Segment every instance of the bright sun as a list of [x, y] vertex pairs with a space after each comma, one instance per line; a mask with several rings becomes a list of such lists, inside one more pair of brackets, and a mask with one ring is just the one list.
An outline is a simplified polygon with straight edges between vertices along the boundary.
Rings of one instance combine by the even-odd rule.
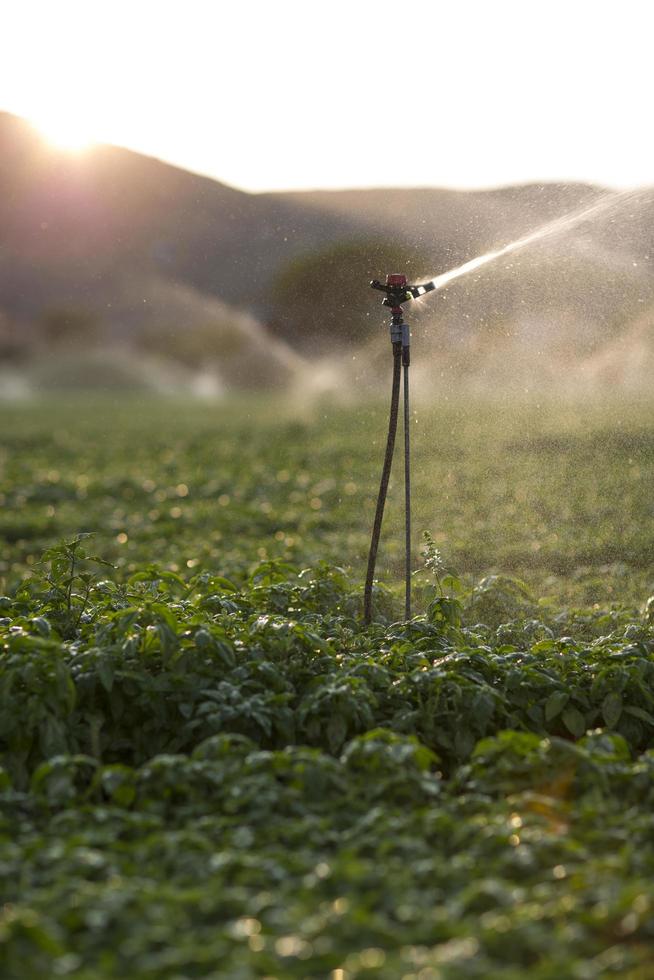
[[54, 112], [50, 112], [31, 116], [31, 121], [45, 139], [61, 149], [73, 152], [80, 152], [92, 146], [96, 141], [90, 130], [86, 119], [77, 115], [59, 110]]

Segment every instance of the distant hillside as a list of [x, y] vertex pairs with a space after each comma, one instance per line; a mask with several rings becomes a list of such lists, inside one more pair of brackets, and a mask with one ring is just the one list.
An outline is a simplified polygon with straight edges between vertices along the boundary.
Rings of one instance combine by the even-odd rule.
[[426, 188], [296, 192], [279, 195], [283, 200], [308, 205], [330, 216], [356, 215], [360, 225], [373, 233], [385, 236], [397, 235], [430, 251], [440, 263], [431, 273], [449, 268], [502, 243], [521, 236], [549, 220], [596, 198], [605, 192], [602, 188], [581, 184], [548, 184], [522, 186], [483, 191], [463, 191]]
[[[389, 242], [415, 250], [422, 267], [409, 270], [416, 279], [433, 275], [529, 232], [543, 223], [605, 193], [598, 186], [553, 184], [471, 192], [425, 189], [250, 194], [118, 147], [100, 146], [76, 157], [46, 145], [23, 119], [0, 112], [0, 351], [7, 357], [45, 342], [53, 316], [59, 324], [68, 310], [76, 323], [93, 322], [94, 341], [140, 344], [187, 361], [201, 360], [206, 338], [211, 362], [221, 366], [225, 379], [240, 384], [266, 378], [284, 382], [303, 363], [283, 340], [274, 340], [265, 324], [280, 324], [286, 311], [276, 306], [272, 287], [293, 260], [321, 253], [338, 242], [360, 242], [370, 249], [370, 269], [361, 269], [361, 295], [372, 324], [384, 322], [377, 298], [367, 293], [367, 278], [377, 274], [374, 251]], [[644, 190], [639, 199], [564, 236], [518, 254], [455, 283], [411, 313], [425, 348], [441, 356], [444, 348], [467, 357], [468, 368], [488, 351], [518, 346], [540, 352], [537, 357], [597, 356], [603, 345], [620, 343], [654, 306], [654, 195]], [[303, 326], [306, 337], [319, 336], [324, 327], [321, 304], [310, 304]], [[348, 297], [341, 297], [343, 315], [348, 317]], [[192, 342], [185, 343], [185, 331], [195, 331]], [[639, 340], [651, 335], [640, 325]]]
[[[119, 147], [99, 146], [75, 157], [44, 144], [25, 121], [0, 112], [0, 225], [3, 244], [3, 267], [8, 258], [27, 280], [6, 291], [8, 282], [1, 284], [13, 310], [30, 314], [53, 293], [69, 296], [91, 294], [97, 280], [144, 271], [178, 278], [229, 303], [251, 307], [259, 301], [270, 277], [288, 255], [352, 232], [352, 222], [338, 216], [329, 218], [302, 204], [248, 194]], [[26, 265], [38, 261], [41, 281], [34, 282], [34, 268]]]
[[[252, 350], [254, 376], [259, 377], [267, 361], [278, 364], [280, 378], [294, 361], [292, 353], [268, 336], [256, 317], [265, 305], [266, 288], [279, 265], [302, 248], [319, 246], [325, 234], [334, 237], [349, 233], [348, 223], [340, 218], [326, 219], [304, 207], [256, 197], [124, 149], [104, 145], [77, 156], [55, 150], [42, 141], [23, 119], [0, 113], [0, 343], [6, 351], [38, 342], [43, 318], [55, 311], [84, 311], [97, 319], [97, 331], [106, 339], [132, 340], [158, 327], [163, 335], [218, 322], [230, 349], [248, 342]], [[245, 372], [239, 354], [237, 378]], [[234, 381], [231, 361], [225, 374]]]

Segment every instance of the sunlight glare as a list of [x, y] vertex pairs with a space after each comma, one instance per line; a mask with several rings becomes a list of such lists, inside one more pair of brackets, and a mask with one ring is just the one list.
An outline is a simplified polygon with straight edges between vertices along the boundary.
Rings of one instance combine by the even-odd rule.
[[39, 132], [42, 137], [57, 148], [71, 152], [82, 152], [92, 146], [97, 141], [90, 131], [87, 120], [78, 113], [58, 110], [56, 111], [31, 116], [30, 121]]

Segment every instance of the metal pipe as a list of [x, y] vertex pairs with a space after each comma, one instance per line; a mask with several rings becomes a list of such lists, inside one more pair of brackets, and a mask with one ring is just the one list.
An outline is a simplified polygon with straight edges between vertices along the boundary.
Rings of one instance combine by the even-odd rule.
[[402, 351], [403, 377], [404, 409], [404, 453], [405, 475], [405, 619], [410, 621], [411, 615], [411, 467], [410, 444], [410, 414], [409, 391], [410, 341], [409, 327], [403, 323]]
[[400, 339], [393, 341], [393, 374], [388, 436], [372, 533], [368, 561], [366, 581], [364, 591], [364, 624], [370, 624], [372, 617], [372, 592], [376, 561], [386, 499], [392, 464], [399, 409], [399, 400], [402, 358], [402, 344]]

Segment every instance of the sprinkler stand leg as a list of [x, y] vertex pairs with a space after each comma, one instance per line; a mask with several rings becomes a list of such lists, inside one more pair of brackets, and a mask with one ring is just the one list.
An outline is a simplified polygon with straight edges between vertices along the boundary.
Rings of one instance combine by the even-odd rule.
[[410, 414], [409, 391], [410, 339], [409, 325], [402, 323], [402, 352], [403, 374], [404, 408], [405, 491], [405, 618], [408, 622], [411, 618], [411, 468], [410, 445]]

